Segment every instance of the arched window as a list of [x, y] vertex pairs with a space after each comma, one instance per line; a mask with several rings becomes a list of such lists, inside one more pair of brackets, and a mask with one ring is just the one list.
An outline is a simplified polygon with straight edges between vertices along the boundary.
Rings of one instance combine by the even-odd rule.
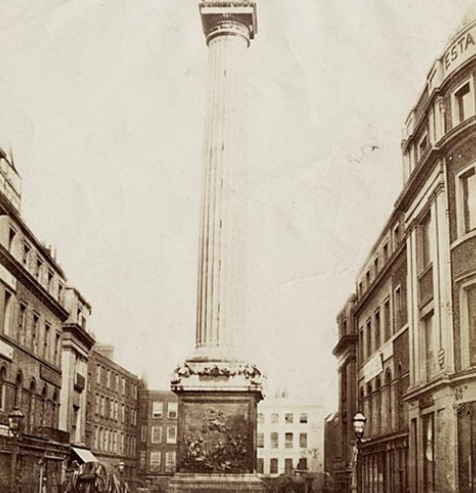
[[45, 384], [42, 390], [41, 397], [41, 403], [40, 422], [40, 426], [46, 426], [47, 420], [47, 385]]
[[383, 405], [384, 409], [383, 414], [383, 419], [385, 423], [385, 433], [389, 433], [392, 432], [392, 393], [391, 388], [392, 380], [391, 371], [387, 370], [385, 374], [384, 389], [384, 401]]
[[370, 382], [367, 384], [366, 391], [366, 401], [365, 399], [366, 404], [364, 414], [367, 418], [367, 422], [368, 434], [370, 436], [372, 436], [373, 431], [373, 427], [372, 425], [374, 417], [373, 418], [372, 396], [372, 386]]
[[27, 422], [28, 422], [29, 431], [31, 431], [35, 423], [35, 412], [36, 390], [36, 382], [33, 378], [30, 384], [29, 391], [28, 399], [29, 397], [28, 406], [28, 418]]
[[403, 385], [402, 376], [403, 370], [400, 362], [397, 369], [396, 388], [396, 392], [395, 401], [397, 420], [397, 429], [400, 430], [404, 427], [404, 414], [403, 391]]
[[1, 366], [3, 367], [0, 370], [0, 410], [5, 411], [6, 409], [6, 404], [7, 374], [5, 366]]
[[376, 379], [375, 397], [374, 401], [375, 405], [375, 409], [374, 413], [375, 419], [375, 429], [374, 431], [375, 435], [380, 435], [382, 432], [382, 404], [381, 385], [381, 381], [379, 377]]
[[58, 419], [58, 390], [54, 389], [53, 393], [52, 402], [52, 408], [51, 425], [54, 429], [55, 428], [57, 427]]
[[21, 373], [18, 373], [18, 374], [15, 381], [15, 383], [14, 406], [17, 407], [21, 408], [22, 404], [22, 395], [23, 381], [23, 377]]

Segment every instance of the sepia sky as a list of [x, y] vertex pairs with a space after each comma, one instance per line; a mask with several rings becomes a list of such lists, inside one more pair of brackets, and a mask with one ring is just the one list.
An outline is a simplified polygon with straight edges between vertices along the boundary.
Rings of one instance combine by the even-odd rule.
[[[42, 241], [56, 245], [59, 259], [72, 284], [80, 289], [93, 306], [92, 328], [99, 341], [116, 345], [116, 361], [147, 379], [153, 388], [168, 388], [170, 372], [192, 352], [194, 346], [201, 152], [207, 54], [196, 0], [0, 0], [0, 145], [13, 151], [23, 182], [23, 217]], [[332, 408], [336, 407], [336, 364], [330, 352], [336, 341], [335, 317], [354, 287], [355, 277], [391, 210], [402, 184], [400, 145], [402, 125], [423, 87], [430, 66], [459, 25], [472, 0], [258, 0], [259, 32], [249, 51], [249, 80], [248, 323], [243, 329], [249, 355], [269, 376], [269, 393], [282, 387]]]

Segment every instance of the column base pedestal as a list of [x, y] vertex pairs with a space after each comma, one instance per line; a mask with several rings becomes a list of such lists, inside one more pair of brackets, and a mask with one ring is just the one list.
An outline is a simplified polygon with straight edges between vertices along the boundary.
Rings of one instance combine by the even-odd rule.
[[169, 481], [169, 486], [168, 493], [220, 493], [224, 492], [231, 493], [264, 493], [264, 485], [261, 479], [255, 474], [211, 474], [189, 473], [178, 473]]

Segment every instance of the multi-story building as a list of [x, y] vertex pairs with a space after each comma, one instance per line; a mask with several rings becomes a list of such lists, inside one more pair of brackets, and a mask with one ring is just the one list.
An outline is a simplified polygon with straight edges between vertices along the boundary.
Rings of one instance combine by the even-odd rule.
[[89, 381], [87, 389], [86, 443], [97, 460], [116, 466], [123, 462], [126, 477], [130, 479], [136, 475], [137, 465], [137, 448], [136, 443], [138, 416], [138, 377], [114, 362], [114, 354], [113, 347], [96, 345], [91, 353], [88, 368]]
[[[470, 492], [476, 472], [476, 443], [471, 438], [476, 430], [476, 337], [476, 131], [476, 19], [462, 27], [430, 69], [423, 92], [405, 123], [402, 145], [404, 185], [390, 217], [358, 277], [355, 299], [346, 309], [352, 316], [352, 333], [346, 333], [349, 323], [341, 315], [338, 319], [340, 338], [334, 352], [340, 361], [340, 415], [348, 415], [341, 423], [342, 447], [341, 456], [348, 459], [353, 440], [349, 421], [356, 409], [348, 399], [352, 392], [358, 392], [357, 407], [367, 418], [366, 438], [361, 448], [361, 477], [363, 491], [388, 492]], [[344, 368], [352, 368], [352, 351], [357, 355], [357, 374], [349, 384]], [[348, 460], [342, 469], [350, 472]]]
[[[51, 249], [44, 246], [27, 226], [20, 213], [21, 195], [21, 179], [11, 159], [0, 149], [0, 429], [0, 448], [7, 453], [0, 453], [0, 491], [8, 491], [14, 484], [18, 491], [37, 491], [39, 478], [43, 477], [46, 491], [56, 491], [63, 479], [63, 461], [69, 457], [69, 428], [63, 425], [62, 410], [72, 409], [72, 402], [64, 400], [62, 376], [64, 357], [63, 325], [69, 320], [70, 314], [66, 298], [66, 276], [56, 260]], [[13, 408], [18, 408], [25, 415], [21, 437], [15, 441], [8, 432], [8, 417]], [[16, 446], [19, 450], [15, 478], [9, 476], [14, 468], [10, 468]]]
[[75, 288], [66, 287], [63, 294], [64, 303], [68, 310], [69, 314], [68, 318], [63, 325], [62, 342], [62, 372], [61, 405], [59, 425], [61, 429], [69, 433], [71, 444], [75, 445], [84, 446], [86, 442], [86, 414], [87, 406], [88, 364], [90, 353], [94, 343], [94, 338], [88, 329], [88, 322], [91, 311], [90, 305]]
[[324, 455], [323, 438], [324, 419], [327, 413], [322, 406], [296, 399], [285, 397], [277, 397], [263, 400], [258, 405], [257, 452], [257, 473], [266, 476], [274, 476], [285, 473], [290, 473], [298, 468], [307, 470], [311, 472], [323, 472]]
[[139, 457], [139, 472], [142, 479], [150, 486], [159, 485], [175, 472], [176, 466], [177, 431], [178, 409], [178, 399], [175, 393], [167, 391], [150, 390], [142, 387], [139, 391], [138, 443]]
[[475, 88], [476, 66], [476, 16], [473, 20], [462, 27], [430, 70], [423, 93], [406, 121], [402, 145], [404, 164], [405, 184], [395, 206], [405, 212], [405, 226], [408, 257], [408, 284], [410, 339], [410, 386], [405, 396], [408, 411], [410, 434], [410, 491], [472, 492], [476, 465], [476, 444], [471, 437], [476, 428], [474, 416], [476, 409], [476, 194], [476, 95]]

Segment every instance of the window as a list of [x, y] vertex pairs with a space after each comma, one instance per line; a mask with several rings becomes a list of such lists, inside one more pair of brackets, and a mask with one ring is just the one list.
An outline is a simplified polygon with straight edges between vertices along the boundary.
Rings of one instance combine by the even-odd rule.
[[58, 284], [58, 299], [61, 303], [62, 302], [62, 298], [64, 290], [64, 286], [60, 281]]
[[285, 448], [293, 448], [293, 433], [288, 432], [286, 433], [285, 434]]
[[[146, 451], [140, 451], [139, 460], [139, 469], [144, 470], [146, 466]], [[122, 451], [121, 452], [122, 454]]]
[[278, 448], [279, 446], [279, 436], [277, 432], [272, 432], [270, 435], [270, 444], [271, 448]]
[[431, 379], [435, 375], [436, 371], [436, 357], [435, 346], [436, 340], [434, 332], [433, 319], [433, 312], [430, 312], [426, 317], [422, 319], [423, 340], [424, 362], [424, 374], [427, 380]]
[[168, 418], [171, 419], [175, 419], [177, 418], [177, 414], [178, 404], [177, 402], [169, 402], [168, 405]]
[[30, 253], [31, 249], [30, 245], [26, 242], [24, 242], [23, 245], [22, 258], [22, 262], [25, 267], [28, 267], [29, 263]]
[[176, 463], [176, 455], [175, 451], [170, 451], [166, 452], [166, 462], [165, 466], [166, 472], [173, 472], [175, 471]]
[[292, 472], [293, 468], [293, 459], [291, 458], [285, 458], [284, 464], [285, 474], [289, 474]]
[[10, 227], [9, 232], [8, 247], [8, 251], [11, 253], [13, 253], [14, 241], [15, 241], [16, 233], [15, 229], [11, 228]]
[[176, 426], [168, 426], [167, 429], [167, 443], [170, 444], [174, 444], [176, 443], [177, 435], [177, 430]]
[[41, 282], [43, 267], [43, 260], [39, 257], [37, 257], [36, 262], [35, 276], [39, 282]]
[[395, 226], [395, 227], [393, 231], [393, 242], [394, 250], [396, 250], [400, 241], [400, 229], [399, 225]]
[[381, 343], [381, 337], [380, 316], [380, 311], [378, 308], [375, 312], [374, 317], [374, 326], [375, 342], [375, 346], [377, 350], [380, 347]]
[[463, 122], [470, 117], [474, 115], [475, 111], [474, 106], [474, 97], [472, 87], [472, 80], [469, 80], [462, 85], [454, 92], [452, 96], [453, 116], [454, 124], [456, 125]]
[[371, 281], [371, 278], [370, 271], [367, 271], [365, 276], [366, 280], [366, 288], [368, 289], [370, 285]]
[[47, 277], [47, 288], [50, 293], [53, 289], [54, 273], [49, 269], [48, 268]]
[[43, 354], [44, 358], [48, 360], [50, 359], [49, 349], [51, 330], [51, 324], [47, 322], [45, 322], [44, 340], [43, 343]]
[[22, 388], [23, 382], [22, 375], [18, 373], [15, 384], [14, 402], [14, 406], [21, 407], [22, 401]]
[[391, 337], [390, 316], [390, 299], [386, 299], [384, 303], [383, 312], [383, 318], [382, 323], [383, 335], [384, 341], [386, 341]]
[[372, 353], [372, 331], [371, 320], [369, 319], [366, 324], [366, 358], [368, 359]]
[[300, 416], [300, 423], [304, 424], [308, 423], [308, 417], [307, 413], [301, 413]]
[[385, 263], [388, 259], [388, 242], [386, 242], [383, 246], [383, 260]]
[[57, 333], [55, 339], [55, 348], [54, 363], [59, 366], [60, 362], [59, 360], [60, 356], [61, 334]]
[[5, 291], [4, 295], [3, 318], [3, 325], [2, 329], [5, 334], [10, 334], [11, 316], [13, 297], [9, 291]]
[[162, 418], [163, 416], [163, 402], [158, 401], [154, 401], [152, 405], [152, 417], [155, 418]]
[[374, 260], [374, 276], [376, 277], [378, 275], [379, 269], [379, 260], [378, 255]]
[[285, 423], [288, 424], [292, 424], [293, 422], [293, 414], [291, 413], [286, 413], [285, 416]]
[[299, 438], [299, 444], [300, 448], [307, 448], [307, 433], [300, 433]]
[[33, 351], [36, 355], [38, 352], [38, 343], [39, 323], [39, 315], [35, 313], [34, 312], [33, 317], [32, 335], [31, 346]]
[[359, 365], [362, 365], [364, 360], [364, 331], [363, 327], [360, 327], [359, 330], [359, 349], [358, 347], [359, 353]]
[[429, 492], [435, 491], [435, 451], [434, 428], [434, 414], [429, 414], [423, 417], [423, 471], [423, 481], [424, 491]]
[[476, 229], [476, 169], [474, 166], [469, 170], [467, 170], [460, 175], [457, 189], [458, 211], [458, 219], [459, 233], [461, 236]]
[[279, 414], [277, 413], [272, 413], [271, 416], [271, 422], [272, 424], [276, 424], [279, 423]]
[[419, 250], [418, 261], [419, 273], [423, 272], [429, 266], [431, 262], [431, 215], [429, 212], [422, 220], [420, 224], [418, 244]]
[[276, 458], [271, 458], [270, 461], [270, 474], [277, 474], [278, 472], [278, 459]]
[[401, 287], [399, 286], [395, 289], [394, 298], [394, 332], [398, 331], [402, 325], [402, 306]]
[[257, 447], [260, 448], [264, 448], [264, 433], [262, 432], [258, 432], [257, 435]]
[[24, 345], [25, 343], [25, 334], [27, 327], [26, 328], [27, 318], [27, 305], [23, 303], [20, 303], [19, 309], [18, 320], [18, 327], [17, 340], [20, 344]]
[[258, 458], [257, 461], [257, 473], [259, 474], [263, 474], [264, 472], [264, 459], [262, 458]]
[[162, 427], [160, 426], [152, 426], [151, 429], [151, 442], [154, 443], [161, 443], [162, 441]]
[[151, 451], [150, 454], [149, 465], [150, 471], [154, 471], [155, 472], [160, 471], [161, 459], [161, 452], [159, 451]]
[[428, 134], [425, 133], [420, 140], [418, 144], [417, 153], [417, 160], [420, 160], [423, 156], [428, 147], [429, 142], [428, 141]]
[[265, 421], [264, 414], [262, 413], [258, 413], [257, 418], [257, 422], [260, 423], [264, 423]]
[[[462, 337], [462, 347], [464, 348], [469, 347], [469, 359], [466, 352], [462, 354], [462, 359], [464, 367], [471, 366], [476, 366], [476, 283], [473, 283], [465, 287], [462, 292], [461, 309], [461, 326], [463, 330]], [[467, 327], [467, 333], [465, 330]]]
[[0, 410], [3, 411], [6, 409], [6, 391], [7, 383], [6, 385], [7, 377], [6, 371], [5, 367], [2, 367], [0, 371]]

